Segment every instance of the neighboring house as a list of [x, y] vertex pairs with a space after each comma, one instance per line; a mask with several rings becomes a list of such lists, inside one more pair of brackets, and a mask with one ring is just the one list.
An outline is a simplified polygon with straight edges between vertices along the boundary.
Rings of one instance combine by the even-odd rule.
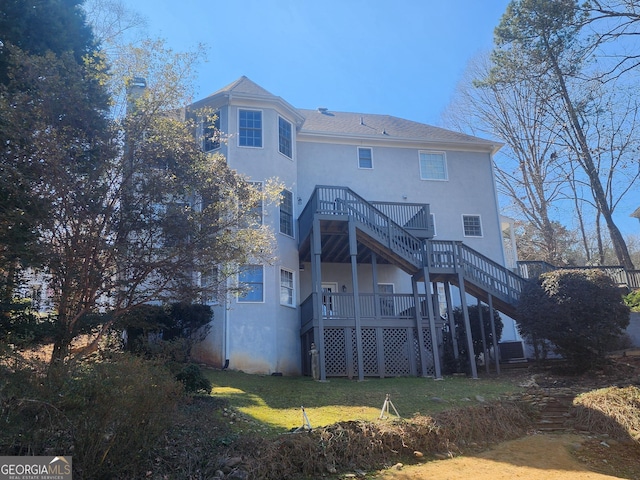
[[[521, 281], [505, 267], [506, 258], [491, 156], [502, 144], [387, 115], [336, 112], [326, 108], [311, 110], [295, 108], [282, 98], [274, 95], [243, 76], [235, 82], [188, 107], [192, 112], [207, 106], [218, 114], [217, 126], [227, 141], [218, 142], [199, 137], [205, 150], [223, 153], [230, 167], [260, 183], [276, 176], [285, 186], [280, 206], [263, 209], [263, 222], [275, 229], [277, 240], [273, 265], [247, 265], [238, 280], [252, 287], [250, 293], [216, 306], [211, 334], [196, 352], [198, 359], [211, 365], [264, 374], [309, 374], [311, 370], [309, 351], [314, 341], [320, 352], [320, 377], [341, 376], [353, 377], [411, 375], [440, 376], [440, 347], [444, 319], [439, 314], [451, 309], [450, 291], [459, 292], [458, 303], [470, 294], [512, 317]], [[428, 303], [426, 293], [433, 290], [437, 294]]]
[[639, 221], [640, 219], [640, 207], [638, 207], [630, 216], [638, 219]]

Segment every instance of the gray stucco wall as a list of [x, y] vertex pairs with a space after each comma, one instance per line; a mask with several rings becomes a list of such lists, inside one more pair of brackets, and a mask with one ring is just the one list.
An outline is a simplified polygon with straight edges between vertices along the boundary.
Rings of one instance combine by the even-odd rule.
[[640, 313], [631, 313], [630, 323], [627, 329], [627, 333], [631, 339], [634, 347], [640, 347]]

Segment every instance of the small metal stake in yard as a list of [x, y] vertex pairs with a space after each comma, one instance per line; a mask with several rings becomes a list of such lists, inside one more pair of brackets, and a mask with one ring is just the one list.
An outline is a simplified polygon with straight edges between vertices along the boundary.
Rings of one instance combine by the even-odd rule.
[[312, 426], [311, 425], [308, 417], [303, 406], [301, 406], [301, 409], [303, 417], [303, 425], [297, 428], [294, 432], [298, 432], [306, 430], [306, 431], [310, 431], [312, 430]]
[[[379, 419], [388, 418], [389, 416], [389, 407], [391, 407], [395, 413], [395, 415], [399, 418], [401, 418], [398, 412], [390, 399], [390, 395], [386, 393], [386, 397], [382, 407]], [[386, 418], [385, 415], [385, 411], [386, 413]]]

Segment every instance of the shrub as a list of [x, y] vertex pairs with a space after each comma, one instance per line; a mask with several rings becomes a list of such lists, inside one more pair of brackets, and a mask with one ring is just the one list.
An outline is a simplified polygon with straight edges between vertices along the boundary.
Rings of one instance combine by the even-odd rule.
[[183, 384], [186, 392], [193, 393], [198, 393], [198, 392], [207, 394], [211, 393], [212, 385], [209, 379], [204, 376], [199, 366], [195, 364], [186, 364], [176, 375], [176, 379]]
[[523, 290], [518, 308], [518, 326], [520, 333], [538, 349], [545, 341], [550, 342], [556, 352], [569, 361], [575, 371], [585, 371], [603, 364], [608, 350], [624, 332], [629, 322], [629, 308], [623, 303], [621, 293], [610, 277], [598, 270], [559, 270], [541, 275], [538, 279], [528, 283]]
[[52, 455], [73, 454], [74, 478], [82, 479], [105, 478], [144, 478], [143, 461], [166, 429], [171, 419], [171, 414], [182, 395], [182, 387], [165, 369], [142, 359], [126, 354], [114, 356], [109, 362], [77, 364], [72, 370], [59, 376], [51, 375], [44, 380], [35, 371], [0, 371], [0, 409], [3, 413], [3, 427], [0, 431], [0, 451], [15, 455]]
[[209, 305], [178, 303], [174, 303], [166, 306], [150, 305], [142, 305], [128, 312], [119, 319], [118, 327], [126, 331], [126, 342], [125, 347], [128, 351], [153, 357], [159, 356], [177, 361], [189, 361], [193, 345], [198, 342], [204, 340], [210, 330], [210, 324], [212, 320], [212, 309]]
[[640, 288], [630, 293], [624, 297], [624, 303], [629, 307], [632, 312], [640, 312]]

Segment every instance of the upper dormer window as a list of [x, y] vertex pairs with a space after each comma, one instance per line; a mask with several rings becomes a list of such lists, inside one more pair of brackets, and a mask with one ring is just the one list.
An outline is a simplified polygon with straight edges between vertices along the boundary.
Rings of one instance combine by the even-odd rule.
[[252, 147], [262, 147], [262, 112], [255, 110], [239, 110], [239, 146]]
[[448, 178], [445, 152], [434, 152], [420, 151], [419, 154], [420, 178], [423, 180], [447, 180]]
[[220, 112], [214, 112], [216, 113], [204, 117], [201, 121], [201, 147], [204, 152], [206, 152], [220, 148]]
[[373, 169], [372, 149], [367, 147], [358, 147], [358, 167], [362, 169]]
[[292, 159], [292, 124], [281, 117], [278, 117], [279, 123], [279, 152]]

